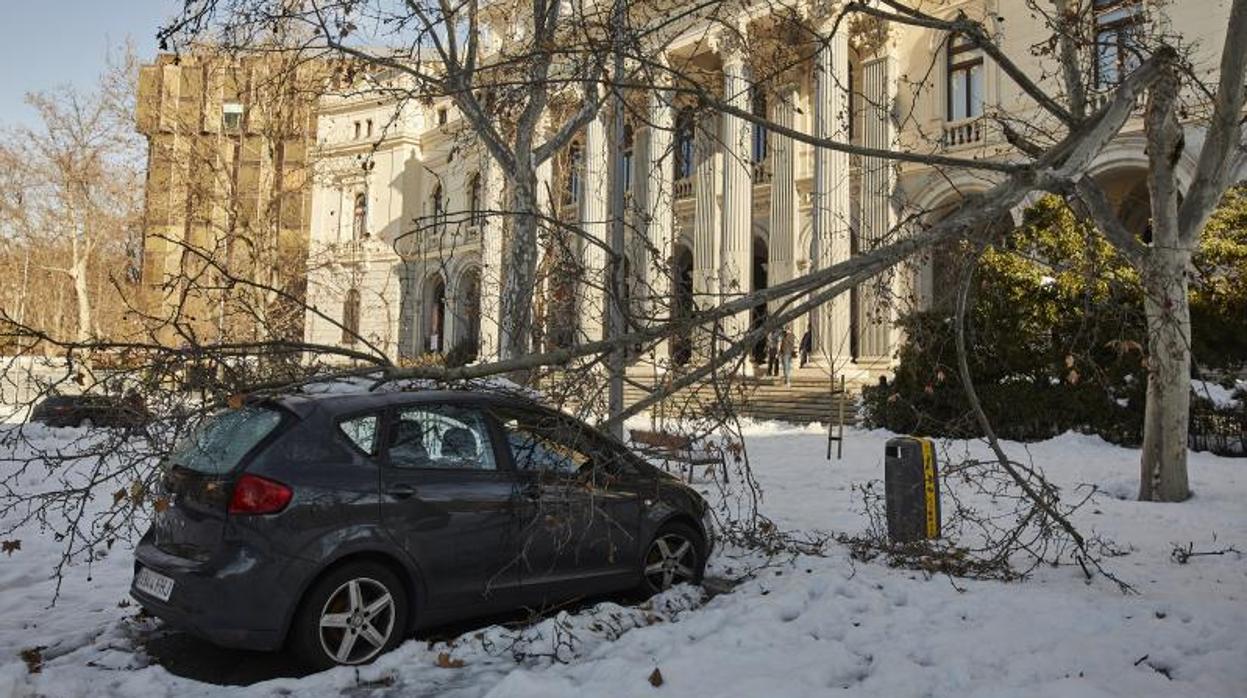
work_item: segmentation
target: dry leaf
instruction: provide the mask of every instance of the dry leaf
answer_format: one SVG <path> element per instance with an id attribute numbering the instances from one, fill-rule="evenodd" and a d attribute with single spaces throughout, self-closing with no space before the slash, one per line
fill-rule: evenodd
<path id="1" fill-rule="evenodd" d="M 436 666 L 443 668 L 448 668 L 453 669 L 462 668 L 465 664 L 463 660 L 451 657 L 449 653 L 443 652 L 437 656 Z"/>
<path id="2" fill-rule="evenodd" d="M 239 393 L 230 395 L 227 400 L 227 404 L 230 409 L 239 409 L 243 407 L 245 396 Z"/>
<path id="3" fill-rule="evenodd" d="M 114 505 L 118 504 L 125 499 L 127 495 L 127 491 L 123 488 L 113 493 L 114 501 Z"/>
<path id="4" fill-rule="evenodd" d="M 46 646 L 37 646 L 30 648 L 26 648 L 20 651 L 19 655 L 26 665 L 29 673 L 34 674 L 40 673 L 43 665 L 43 659 L 42 650 L 46 649 Z"/>
<path id="5" fill-rule="evenodd" d="M 161 497 L 154 500 L 153 505 L 153 509 L 158 513 L 163 512 L 169 508 L 169 503 L 168 499 Z"/>
<path id="6" fill-rule="evenodd" d="M 655 668 L 648 678 L 650 684 L 655 687 L 659 687 L 664 684 L 664 679 L 659 668 Z"/>
<path id="7" fill-rule="evenodd" d="M 21 550 L 21 540 L 6 540 L 4 541 L 0 541 L 0 551 L 10 556 L 13 552 Z"/>

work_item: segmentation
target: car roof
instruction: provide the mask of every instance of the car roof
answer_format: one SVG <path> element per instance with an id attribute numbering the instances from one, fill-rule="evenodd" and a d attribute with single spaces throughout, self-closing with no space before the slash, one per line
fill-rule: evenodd
<path id="1" fill-rule="evenodd" d="M 266 400 L 290 411 L 300 418 L 304 418 L 317 410 L 323 410 L 332 415 L 338 415 L 402 405 L 433 403 L 462 403 L 466 402 L 520 405 L 540 408 L 539 404 L 526 397 L 514 394 L 485 391 L 424 389 L 408 391 L 383 391 L 373 392 L 289 394 Z"/>

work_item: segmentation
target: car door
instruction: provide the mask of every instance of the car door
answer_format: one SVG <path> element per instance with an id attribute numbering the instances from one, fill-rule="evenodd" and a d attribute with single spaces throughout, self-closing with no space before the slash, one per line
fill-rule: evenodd
<path id="1" fill-rule="evenodd" d="M 633 575 L 637 559 L 641 491 L 617 476 L 617 461 L 602 439 L 589 428 L 554 412 L 502 408 L 494 411 L 508 445 L 522 494 L 521 507 L 516 518 L 520 581 L 527 602 L 539 606 L 578 596 L 586 596 L 619 588 Z"/>
<path id="2" fill-rule="evenodd" d="M 420 568 L 428 597 L 424 609 L 442 610 L 469 607 L 482 611 L 507 605 L 518 579 L 513 543 L 516 484 L 508 459 L 500 452 L 487 416 L 473 404 L 441 404 L 419 403 L 394 408 L 390 411 L 382 458 L 381 495 L 383 525 Z"/>

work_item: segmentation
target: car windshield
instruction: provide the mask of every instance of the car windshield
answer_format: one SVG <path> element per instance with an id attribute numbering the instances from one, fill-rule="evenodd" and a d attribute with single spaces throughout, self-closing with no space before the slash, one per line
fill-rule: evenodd
<path id="1" fill-rule="evenodd" d="M 212 474 L 222 474 L 231 471 L 247 453 L 276 428 L 282 417 L 281 413 L 273 409 L 255 406 L 247 406 L 237 409 L 228 409 L 208 417 L 190 434 L 176 446 L 170 456 L 170 463 L 203 473 Z"/>

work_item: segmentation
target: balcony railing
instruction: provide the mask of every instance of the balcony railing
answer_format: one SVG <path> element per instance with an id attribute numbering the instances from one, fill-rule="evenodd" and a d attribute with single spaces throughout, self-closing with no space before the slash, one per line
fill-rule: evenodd
<path id="1" fill-rule="evenodd" d="M 1093 92 L 1088 95 L 1089 107 L 1093 110 L 1097 110 L 1105 106 L 1112 100 L 1116 93 L 1115 90 L 1110 88 L 1103 91 Z M 1133 110 L 1137 112 L 1144 110 L 1146 103 L 1146 91 L 1137 95 L 1134 103 Z"/>
<path id="2" fill-rule="evenodd" d="M 773 175 L 769 157 L 761 161 L 752 163 L 752 181 L 755 185 L 770 183 Z"/>
<path id="3" fill-rule="evenodd" d="M 428 252 L 440 250 L 452 250 L 456 248 L 479 243 L 481 239 L 482 226 L 475 224 L 471 224 L 460 226 L 445 223 L 441 223 L 425 231 L 427 233 L 422 237 L 420 247 L 422 252 Z"/>
<path id="4" fill-rule="evenodd" d="M 973 117 L 973 118 L 947 122 L 943 123 L 942 144 L 944 148 L 953 148 L 980 143 L 984 137 L 984 123 L 982 117 Z"/>
<path id="5" fill-rule="evenodd" d="M 693 182 L 691 177 L 687 177 L 681 179 L 675 180 L 673 184 L 673 193 L 676 200 L 692 198 Z"/>

